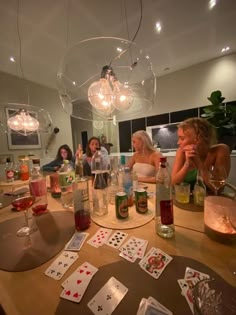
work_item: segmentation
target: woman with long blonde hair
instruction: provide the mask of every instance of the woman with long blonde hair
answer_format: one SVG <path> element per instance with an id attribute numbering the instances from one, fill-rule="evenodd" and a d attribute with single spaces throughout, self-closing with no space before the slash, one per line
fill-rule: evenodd
<path id="1" fill-rule="evenodd" d="M 150 138 L 146 131 L 142 130 L 139 130 L 132 135 L 132 145 L 135 151 L 135 152 L 131 158 L 128 162 L 128 166 L 136 172 L 139 181 L 154 183 L 156 180 L 156 173 L 159 168 L 159 164 L 161 155 L 154 147 Z"/>

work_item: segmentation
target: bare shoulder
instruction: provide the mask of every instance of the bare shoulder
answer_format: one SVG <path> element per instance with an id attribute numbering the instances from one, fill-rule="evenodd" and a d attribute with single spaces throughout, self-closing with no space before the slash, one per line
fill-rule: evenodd
<path id="1" fill-rule="evenodd" d="M 213 154 L 230 154 L 230 151 L 229 146 L 225 145 L 227 144 L 220 143 L 220 144 L 213 145 L 210 149 L 210 152 Z"/>
<path id="2" fill-rule="evenodd" d="M 156 160 L 157 158 L 159 161 L 160 157 L 162 157 L 162 154 L 158 151 L 155 151 L 151 153 L 151 158 Z"/>

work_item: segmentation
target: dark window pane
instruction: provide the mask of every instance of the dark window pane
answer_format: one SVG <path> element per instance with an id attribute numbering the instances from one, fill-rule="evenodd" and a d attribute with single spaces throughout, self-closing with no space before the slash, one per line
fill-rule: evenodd
<path id="1" fill-rule="evenodd" d="M 166 114 L 163 114 L 152 116 L 147 117 L 147 126 L 151 126 L 167 124 L 169 123 L 169 113 L 164 113 Z"/>

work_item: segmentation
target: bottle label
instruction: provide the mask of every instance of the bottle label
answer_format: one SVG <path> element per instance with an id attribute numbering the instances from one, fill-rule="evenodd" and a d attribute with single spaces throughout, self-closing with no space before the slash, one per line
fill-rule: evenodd
<path id="1" fill-rule="evenodd" d="M 35 196 L 35 197 L 47 195 L 47 191 L 46 182 L 45 180 L 40 180 L 38 181 L 32 181 L 30 184 L 30 191 L 31 195 Z"/>
<path id="2" fill-rule="evenodd" d="M 59 174 L 59 180 L 60 186 L 70 186 L 74 181 L 75 177 L 75 173 L 73 172 L 62 172 L 60 173 Z"/>
<path id="3" fill-rule="evenodd" d="M 14 175 L 14 171 L 12 170 L 8 170 L 7 169 L 6 174 L 7 179 L 13 179 Z"/>
<path id="4" fill-rule="evenodd" d="M 170 225 L 174 223 L 173 214 L 173 204 L 172 200 L 161 200 L 160 203 L 161 221 L 161 223 L 166 225 Z"/>

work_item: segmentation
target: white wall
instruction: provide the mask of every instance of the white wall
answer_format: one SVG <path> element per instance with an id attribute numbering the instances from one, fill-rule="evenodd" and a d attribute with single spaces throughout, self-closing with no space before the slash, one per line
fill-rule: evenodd
<path id="1" fill-rule="evenodd" d="M 17 77 L 0 72 L 0 109 L 3 110 L 6 103 L 14 102 L 19 103 L 27 103 L 27 96 L 26 83 L 29 90 L 30 100 L 30 104 L 47 110 L 51 115 L 54 127 L 57 126 L 60 130 L 52 144 L 47 154 L 45 152 L 45 146 L 50 135 L 50 134 L 41 134 L 42 149 L 14 150 L 9 150 L 8 147 L 7 138 L 6 134 L 0 134 L 0 154 L 14 154 L 16 160 L 18 155 L 25 154 L 25 155 L 34 154 L 42 158 L 47 158 L 50 160 L 55 157 L 59 146 L 66 143 L 72 148 L 72 138 L 70 116 L 64 112 L 58 95 L 57 91 L 32 82 L 25 82 L 21 79 Z"/>
<path id="2" fill-rule="evenodd" d="M 183 70 L 179 71 L 157 78 L 157 88 L 156 103 L 149 114 L 144 113 L 143 117 L 164 113 L 202 106 L 210 104 L 207 98 L 213 90 L 221 90 L 226 102 L 236 100 L 236 91 L 235 87 L 236 77 L 236 54 L 232 54 L 193 66 Z"/>

